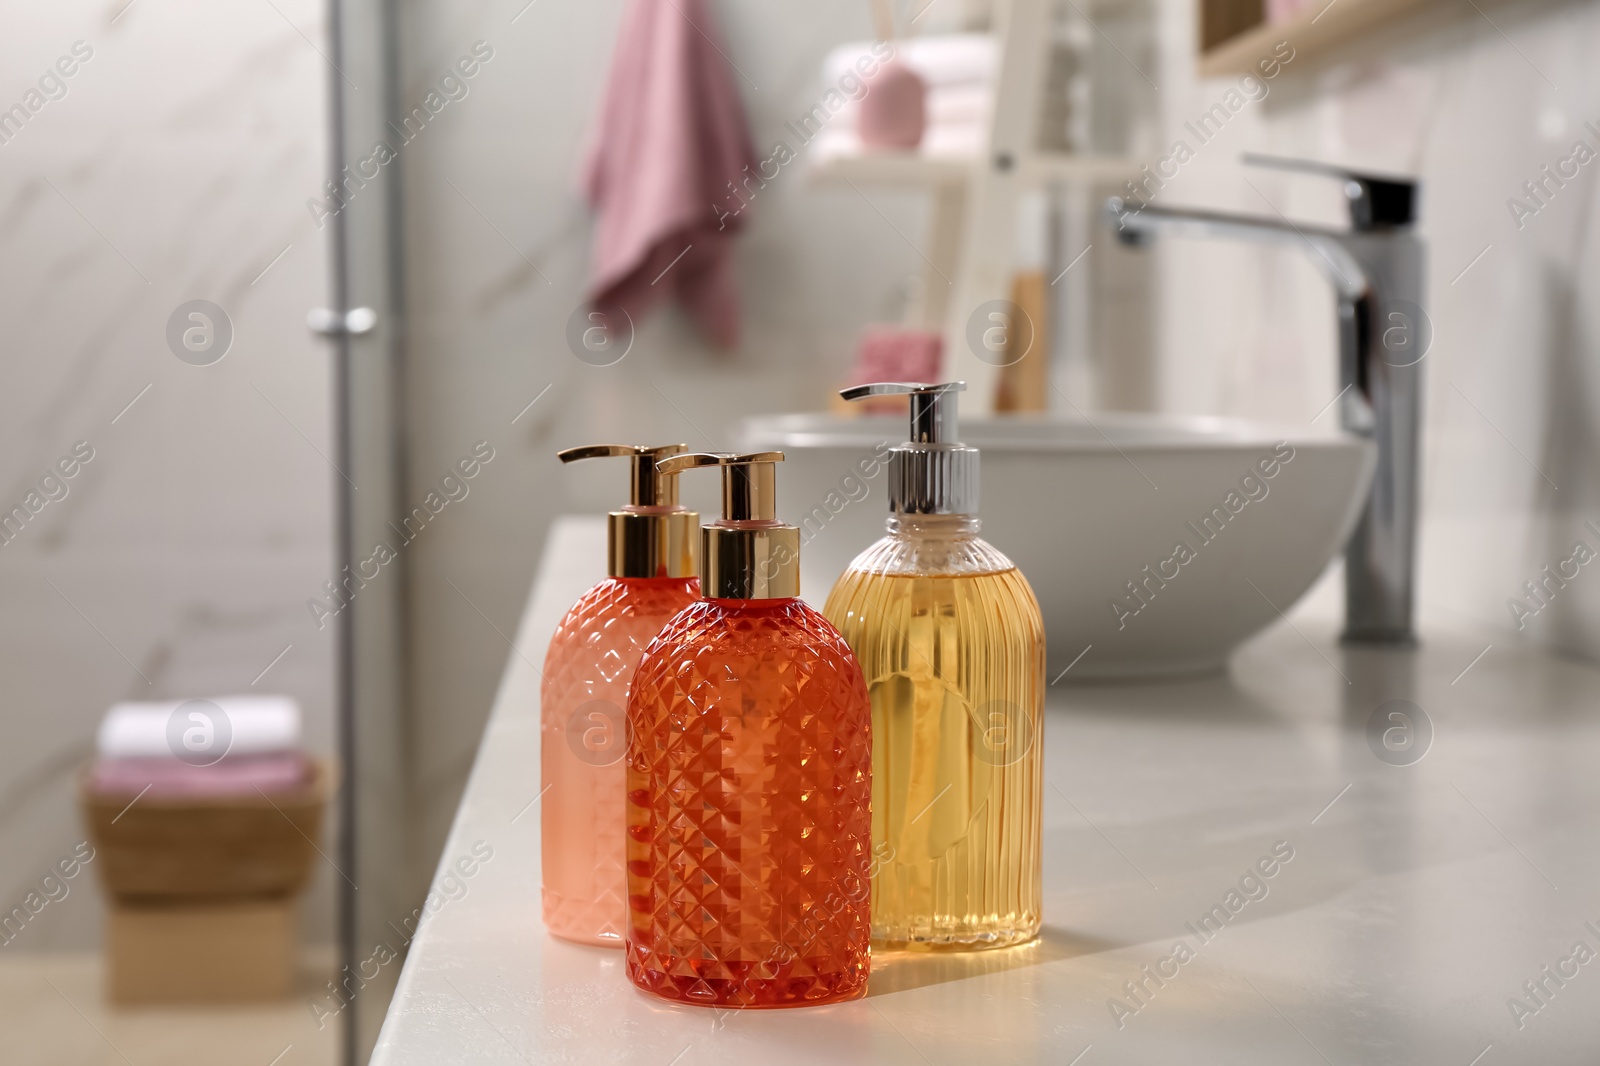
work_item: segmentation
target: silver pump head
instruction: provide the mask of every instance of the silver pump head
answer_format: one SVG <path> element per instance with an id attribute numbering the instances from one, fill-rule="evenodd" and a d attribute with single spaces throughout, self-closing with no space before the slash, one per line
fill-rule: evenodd
<path id="1" fill-rule="evenodd" d="M 884 382 L 860 385 L 841 390 L 840 396 L 851 401 L 877 396 L 906 395 L 910 398 L 910 440 L 889 452 L 889 501 L 891 511 L 898 514 L 976 515 L 979 501 L 979 451 L 958 441 L 957 394 L 966 390 L 964 381 L 938 384 Z"/>

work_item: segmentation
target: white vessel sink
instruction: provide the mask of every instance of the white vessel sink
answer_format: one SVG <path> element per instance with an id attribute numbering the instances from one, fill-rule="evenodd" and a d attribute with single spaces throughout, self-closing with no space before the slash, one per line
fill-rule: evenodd
<path id="1" fill-rule="evenodd" d="M 1051 678 L 1075 662 L 1063 681 L 1180 675 L 1222 670 L 1232 649 L 1290 608 L 1339 552 L 1360 515 L 1376 452 L 1368 441 L 1312 429 L 1214 418 L 1106 414 L 1086 421 L 1054 418 L 963 419 L 960 437 L 982 451 L 982 535 L 1016 562 L 1038 595 L 1046 624 Z M 740 425 L 741 448 L 782 449 L 788 458 L 780 470 L 779 515 L 802 528 L 802 595 L 820 607 L 843 568 L 884 531 L 886 467 L 872 458 L 904 439 L 904 417 L 841 418 L 823 414 L 749 418 Z"/>

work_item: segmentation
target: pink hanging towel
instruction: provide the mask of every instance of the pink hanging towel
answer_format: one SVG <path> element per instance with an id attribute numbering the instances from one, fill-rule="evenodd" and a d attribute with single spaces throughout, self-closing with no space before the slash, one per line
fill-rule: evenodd
<path id="1" fill-rule="evenodd" d="M 589 284 L 589 301 L 603 313 L 625 312 L 635 322 L 670 295 L 675 296 L 718 347 L 736 346 L 739 332 L 738 295 L 735 281 L 733 236 L 740 227 L 742 182 L 758 170 L 734 76 L 703 0 L 631 0 L 624 15 L 584 173 L 585 193 L 597 214 Z"/>

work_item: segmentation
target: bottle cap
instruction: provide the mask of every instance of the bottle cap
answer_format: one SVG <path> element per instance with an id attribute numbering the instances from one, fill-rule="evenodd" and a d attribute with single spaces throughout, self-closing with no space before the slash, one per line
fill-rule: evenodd
<path id="1" fill-rule="evenodd" d="M 775 464 L 785 459 L 781 451 L 750 453 L 686 453 L 658 460 L 655 469 L 666 475 L 702 467 L 722 468 L 722 517 L 702 528 L 702 596 L 712 599 L 764 599 L 791 598 L 799 595 L 799 530 L 776 519 L 775 486 Z"/>
<path id="2" fill-rule="evenodd" d="M 608 574 L 623 578 L 691 577 L 697 573 L 698 514 L 679 506 L 676 474 L 657 470 L 656 460 L 684 452 L 684 443 L 654 447 L 627 445 L 593 445 L 570 448 L 556 453 L 563 463 L 598 457 L 625 457 L 630 459 L 630 502 L 625 508 L 608 514 Z"/>
<path id="3" fill-rule="evenodd" d="M 979 450 L 958 441 L 956 395 L 966 389 L 964 381 L 939 384 L 885 382 L 866 384 L 842 390 L 840 396 L 852 401 L 874 396 L 903 395 L 910 396 L 910 441 L 889 451 L 888 493 L 891 512 L 899 514 L 976 515 L 979 503 Z"/>

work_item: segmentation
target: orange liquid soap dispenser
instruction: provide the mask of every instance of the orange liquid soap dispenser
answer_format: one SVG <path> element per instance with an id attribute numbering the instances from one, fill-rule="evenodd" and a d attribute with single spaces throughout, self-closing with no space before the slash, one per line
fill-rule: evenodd
<path id="1" fill-rule="evenodd" d="M 1032 940 L 1041 926 L 1042 764 L 1045 638 L 1040 608 L 1025 578 L 1011 561 L 978 535 L 979 451 L 959 442 L 955 404 L 963 382 L 934 385 L 883 383 L 843 390 L 847 401 L 882 395 L 910 394 L 911 440 L 890 452 L 888 535 L 864 551 L 839 578 L 824 610 L 854 648 L 868 683 L 873 709 L 873 837 L 885 860 L 873 883 L 872 932 L 874 944 L 892 948 L 959 950 L 1006 946 Z"/>
<path id="2" fill-rule="evenodd" d="M 723 474 L 723 518 L 702 529 L 702 599 L 680 612 L 647 649 L 630 693 L 627 780 L 628 923 L 625 968 L 634 985 L 669 1000 L 711 1006 L 766 1008 L 833 1003 L 865 995 L 868 974 L 871 857 L 871 710 L 862 672 L 842 637 L 819 612 L 799 600 L 799 531 L 775 518 L 775 466 L 782 452 L 751 454 L 686 454 L 657 463 L 665 473 L 716 465 Z"/>
<path id="3" fill-rule="evenodd" d="M 608 577 L 584 595 L 561 620 L 548 647 L 541 688 L 542 907 L 545 926 L 556 936 L 584 943 L 621 947 L 627 913 L 624 832 L 624 767 L 628 690 L 643 651 L 665 623 L 698 598 L 698 515 L 679 506 L 676 475 L 657 471 L 656 459 L 684 452 L 683 444 L 654 447 L 606 445 L 572 448 L 557 454 L 563 462 L 606 456 L 628 457 L 632 466 L 630 504 L 608 516 Z"/>

